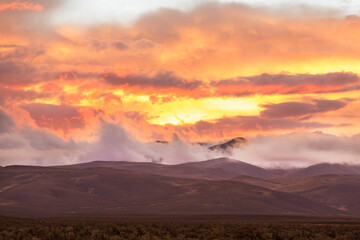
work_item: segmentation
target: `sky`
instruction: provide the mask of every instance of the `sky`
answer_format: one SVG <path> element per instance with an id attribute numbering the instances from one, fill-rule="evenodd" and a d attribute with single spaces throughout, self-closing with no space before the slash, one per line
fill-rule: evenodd
<path id="1" fill-rule="evenodd" d="M 319 162 L 341 162 L 360 164 L 360 77 L 360 2 L 348 0 L 320 1 L 252 0 L 234 1 L 176 0 L 172 1 L 118 0 L 40 0 L 18 1 L 0 0 L 0 165 L 23 164 L 52 165 L 97 160 L 159 161 L 170 163 L 204 160 L 222 155 L 198 148 L 193 142 L 217 143 L 239 136 L 249 139 L 250 145 L 230 156 L 240 160 L 267 166 L 303 166 Z M 170 141 L 170 145 L 160 147 L 153 144 L 155 140 Z"/>

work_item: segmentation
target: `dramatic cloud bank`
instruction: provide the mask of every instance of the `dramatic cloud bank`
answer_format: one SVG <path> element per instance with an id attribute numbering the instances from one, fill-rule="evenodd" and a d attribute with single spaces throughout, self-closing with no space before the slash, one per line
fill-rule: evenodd
<path id="1" fill-rule="evenodd" d="M 14 129 L 14 123 L 4 112 L 0 112 L 1 121 L 0 148 L 0 165 L 4 166 L 9 165 L 57 165 L 72 164 L 99 160 L 112 161 L 151 162 L 166 164 L 175 164 L 200 161 L 221 157 L 228 157 L 268 168 L 278 167 L 282 168 L 301 167 L 323 162 L 338 163 L 359 164 L 360 158 L 360 134 L 352 137 L 340 137 L 324 134 L 320 132 L 312 133 L 259 136 L 248 139 L 249 144 L 225 152 L 209 150 L 210 144 L 189 143 L 182 140 L 175 134 L 169 143 L 155 142 L 142 142 L 132 137 L 130 133 L 120 126 L 103 121 L 99 130 L 95 141 L 89 141 L 77 142 L 71 139 L 66 141 L 47 131 L 29 127 Z"/>
<path id="2" fill-rule="evenodd" d="M 0 165 L 29 164 L 52 165 L 97 160 L 151 161 L 172 164 L 183 162 L 204 160 L 225 155 L 221 153 L 209 151 L 206 147 L 190 143 L 199 142 L 216 143 L 240 136 L 249 139 L 249 146 L 234 151 L 230 157 L 265 166 L 294 166 L 326 161 L 330 162 L 343 161 L 355 164 L 358 159 L 358 137 L 352 135 L 360 134 L 360 18 L 355 15 L 348 16 L 346 11 L 297 5 L 257 6 L 226 2 L 190 1 L 192 7 L 155 9 L 140 15 L 127 25 L 97 19 L 100 15 L 90 16 L 86 24 L 71 24 L 56 20 L 78 13 L 80 2 L 95 6 L 100 3 L 87 1 L 49 0 L 15 1 L 0 0 Z M 158 144 L 156 140 L 168 141 L 170 144 Z M 326 142 L 331 148 L 324 148 L 320 142 Z M 167 6 L 180 6 L 176 4 L 163 3 Z M 67 15 L 63 9 L 73 9 Z M 102 2 L 101 9 L 108 7 Z"/>
<path id="3" fill-rule="evenodd" d="M 260 136 L 250 139 L 250 143 L 247 147 L 234 150 L 232 156 L 236 159 L 269 168 L 280 168 L 303 167 L 319 163 L 345 163 L 353 165 L 359 165 L 360 161 L 360 135 L 356 135 L 351 137 L 339 137 L 318 132 L 314 133 L 302 134 L 296 134 L 296 133 L 284 135 L 264 136 Z"/>
<path id="4" fill-rule="evenodd" d="M 111 73 L 103 74 L 103 77 L 106 82 L 113 85 L 124 85 L 133 86 L 159 88 L 175 88 L 194 89 L 200 86 L 203 83 L 200 81 L 192 81 L 190 82 L 186 80 L 179 77 L 175 76 L 173 72 L 159 72 L 154 76 L 150 77 L 141 75 L 129 75 L 122 77 L 115 75 L 117 74 Z"/>

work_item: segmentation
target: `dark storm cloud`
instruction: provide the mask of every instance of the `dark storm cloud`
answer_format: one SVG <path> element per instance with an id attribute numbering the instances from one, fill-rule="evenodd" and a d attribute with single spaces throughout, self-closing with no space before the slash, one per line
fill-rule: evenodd
<path id="1" fill-rule="evenodd" d="M 333 125 L 315 122 L 302 122 L 294 120 L 288 119 L 275 119 L 277 120 L 270 119 L 266 119 L 256 116 L 236 116 L 234 117 L 229 117 L 221 118 L 211 122 L 207 121 L 199 121 L 193 126 L 193 130 L 199 133 L 205 133 L 221 131 L 224 132 L 231 132 L 235 130 L 246 131 L 267 131 L 286 130 L 295 129 L 310 128 L 308 129 L 314 128 L 329 127 Z"/>
<path id="2" fill-rule="evenodd" d="M 31 46 L 8 45 L 7 45 L 0 45 L 0 48 L 11 48 L 12 50 L 13 51 L 0 52 L 0 60 L 3 61 L 15 60 L 28 61 L 32 61 L 33 59 L 46 53 L 45 50 L 39 47 Z"/>
<path id="3" fill-rule="evenodd" d="M 123 41 L 119 40 L 103 40 L 91 39 L 90 43 L 92 47 L 96 49 L 97 50 L 104 50 L 109 49 L 122 50 L 126 50 L 130 48 L 128 44 Z"/>
<path id="4" fill-rule="evenodd" d="M 0 85 L 24 85 L 29 84 L 35 81 L 36 81 L 36 72 L 34 68 L 30 65 L 22 62 L 7 61 L 3 61 L 5 62 L 0 62 Z"/>
<path id="5" fill-rule="evenodd" d="M 106 73 L 102 74 L 102 78 L 109 84 L 114 85 L 123 85 L 143 87 L 168 88 L 172 88 L 188 89 L 192 90 L 201 88 L 211 90 L 212 88 L 213 92 L 208 91 L 201 95 L 208 96 L 232 96 L 236 97 L 247 96 L 257 94 L 263 95 L 284 94 L 313 93 L 323 93 L 351 91 L 360 89 L 360 79 L 358 75 L 350 72 L 339 72 L 323 74 L 267 74 L 245 77 L 240 77 L 215 81 L 208 83 L 202 81 L 196 80 L 191 81 L 176 75 L 170 71 L 161 71 L 152 76 L 139 74 L 132 74 L 124 76 L 119 76 L 114 73 Z"/>
<path id="6" fill-rule="evenodd" d="M 360 79 L 358 75 L 350 72 L 334 72 L 336 73 L 318 74 L 267 74 L 245 77 L 239 77 L 230 79 L 226 79 L 218 81 L 213 81 L 209 84 L 217 90 L 217 95 L 226 95 L 243 96 L 257 94 L 285 94 L 308 93 L 316 93 L 339 92 L 356 90 L 360 88 Z M 221 88 L 226 88 L 225 90 Z"/>
<path id="7" fill-rule="evenodd" d="M 307 84 L 321 86 L 340 86 L 349 84 L 354 83 L 359 83 L 359 76 L 353 73 L 339 72 L 334 73 L 320 74 L 311 75 L 313 74 L 298 74 L 294 75 L 278 74 L 270 75 L 272 74 L 264 74 L 256 76 L 251 77 L 247 78 L 255 85 L 273 85 L 279 84 L 284 85 L 290 87 L 299 85 L 303 84 Z"/>
<path id="8" fill-rule="evenodd" d="M 41 127 L 53 129 L 61 129 L 65 132 L 71 129 L 82 128 L 84 127 L 85 123 L 84 119 L 80 112 L 79 112 L 77 108 L 71 106 L 65 105 L 57 105 L 38 103 L 33 103 L 20 106 L 31 114 L 30 115 L 35 121 L 38 126 Z"/>
<path id="9" fill-rule="evenodd" d="M 71 81 L 77 79 L 94 79 L 98 78 L 100 74 L 96 73 L 89 72 L 73 71 L 56 71 L 49 66 L 42 66 L 29 63 L 26 61 L 6 61 L 0 62 L 0 85 L 16 87 L 17 86 L 28 86 L 37 83 L 51 82 L 59 79 Z"/>
<path id="10" fill-rule="evenodd" d="M 348 104 L 346 102 L 337 100 L 317 100 L 313 103 L 291 102 L 287 102 L 276 104 L 270 104 L 262 105 L 260 106 L 266 109 L 260 112 L 260 116 L 264 118 L 271 118 L 276 119 L 276 118 L 299 117 L 319 113 L 337 110 L 343 108 Z"/>
<path id="11" fill-rule="evenodd" d="M 124 50 L 129 49 L 129 46 L 125 43 L 123 41 L 117 40 L 115 42 L 114 40 L 111 44 L 112 47 L 119 50 Z"/>
<path id="12" fill-rule="evenodd" d="M 17 47 L 20 45 L 12 44 L 0 44 L 0 48 L 12 48 Z"/>
<path id="13" fill-rule="evenodd" d="M 148 39 L 140 39 L 128 41 L 116 40 L 105 40 L 91 39 L 90 42 L 90 46 L 94 48 L 99 51 L 100 50 L 106 50 L 108 49 L 113 50 L 117 50 L 121 51 L 126 50 L 131 50 L 142 49 L 142 50 L 146 49 L 150 49 L 156 46 L 156 43 Z"/>
<path id="14" fill-rule="evenodd" d="M 37 60 L 47 57 L 46 52 L 42 47 L 27 45 L 29 46 L 9 45 L 8 50 L 4 51 L 0 50 L 0 85 L 10 86 L 25 85 L 30 85 L 34 83 L 49 81 L 59 78 L 59 76 L 63 72 L 58 72 L 54 70 L 54 66 L 47 64 L 40 63 L 36 64 Z"/>
<path id="15" fill-rule="evenodd" d="M 109 84 L 114 85 L 123 85 L 143 87 L 167 88 L 194 89 L 198 88 L 202 85 L 202 81 L 193 80 L 195 81 L 189 81 L 183 78 L 176 76 L 173 72 L 167 71 L 161 71 L 156 74 L 157 75 L 151 76 L 136 74 L 132 74 L 124 76 L 119 76 L 114 73 L 107 73 L 103 74 L 102 78 Z"/>
<path id="16" fill-rule="evenodd" d="M 57 79 L 61 78 L 62 79 L 67 80 L 84 79 L 94 79 L 99 77 L 101 75 L 95 72 L 91 72 L 73 71 L 62 71 L 58 72 L 48 73 L 50 79 Z"/>

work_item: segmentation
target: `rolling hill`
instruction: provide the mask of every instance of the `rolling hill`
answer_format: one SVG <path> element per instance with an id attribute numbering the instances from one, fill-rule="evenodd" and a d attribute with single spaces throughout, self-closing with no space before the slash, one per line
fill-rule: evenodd
<path id="1" fill-rule="evenodd" d="M 281 177 L 274 175 L 273 170 L 265 169 L 232 159 L 221 158 L 206 161 L 174 165 L 164 165 L 152 163 L 112 162 L 103 162 L 99 161 L 73 165 L 50 167 L 22 166 L 9 166 L 0 168 L 0 215 L 27 217 L 91 216 L 147 215 L 168 215 L 191 214 L 201 215 L 212 214 L 240 214 L 299 215 L 333 216 L 354 215 L 360 216 L 360 208 L 358 204 L 360 189 L 360 175 L 323 175 L 325 171 L 317 166 L 310 173 L 316 176 L 296 177 Z M 339 166 L 339 172 L 344 173 L 343 165 L 330 167 L 335 170 Z M 299 169 L 295 171 L 299 173 L 307 169 Z M 294 170 L 288 171 L 293 174 Z"/>
<path id="2" fill-rule="evenodd" d="M 286 173 L 286 177 L 305 177 L 323 175 L 331 174 L 338 175 L 360 175 L 360 168 L 359 166 L 355 166 L 344 164 L 338 164 L 322 163 L 320 164 L 316 164 L 303 169 L 300 169 L 287 174 Z"/>

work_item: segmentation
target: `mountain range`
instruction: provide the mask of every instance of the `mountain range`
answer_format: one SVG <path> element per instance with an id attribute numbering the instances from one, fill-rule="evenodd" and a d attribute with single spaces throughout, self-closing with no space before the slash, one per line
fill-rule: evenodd
<path id="1" fill-rule="evenodd" d="M 97 161 L 72 165 L 44 167 L 32 166 L 14 166 L 0 167 L 0 215 L 24 217 L 106 216 L 141 215 L 166 215 L 193 214 L 197 215 L 214 214 L 246 214 L 336 216 L 360 216 L 360 167 L 340 164 L 318 164 L 304 168 L 284 170 L 274 169 L 266 169 L 230 158 L 220 158 L 199 162 L 193 162 L 175 165 L 166 165 L 154 163 Z"/>

